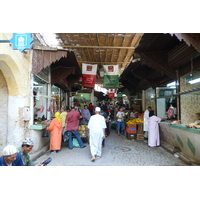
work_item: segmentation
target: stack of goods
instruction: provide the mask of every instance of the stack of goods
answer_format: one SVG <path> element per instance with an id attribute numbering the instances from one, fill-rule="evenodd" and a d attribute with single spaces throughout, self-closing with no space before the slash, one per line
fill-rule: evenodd
<path id="1" fill-rule="evenodd" d="M 80 125 L 78 130 L 81 136 L 82 137 L 86 137 L 87 136 L 86 132 L 88 128 L 87 129 L 87 125 Z"/>
<path id="2" fill-rule="evenodd" d="M 142 140 L 144 139 L 143 128 L 143 122 L 145 122 L 141 119 L 133 118 L 126 122 L 126 129 L 127 135 L 127 139 L 133 139 Z"/>
<path id="3" fill-rule="evenodd" d="M 126 122 L 126 129 L 127 135 L 126 133 L 127 139 L 132 140 L 136 139 L 136 134 L 135 136 L 136 132 L 136 124 L 135 120 L 137 119 L 132 119 Z"/>
<path id="4" fill-rule="evenodd" d="M 130 119 L 130 120 L 126 122 L 126 125 L 136 125 L 137 123 L 141 123 L 145 122 L 141 119 L 134 118 Z"/>

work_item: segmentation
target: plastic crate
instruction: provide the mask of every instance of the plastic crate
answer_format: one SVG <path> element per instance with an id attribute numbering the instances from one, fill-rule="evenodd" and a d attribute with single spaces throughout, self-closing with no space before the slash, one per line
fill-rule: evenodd
<path id="1" fill-rule="evenodd" d="M 126 127 L 126 131 L 127 133 L 131 133 L 136 134 L 136 129 L 137 131 L 136 126 L 137 125 L 127 125 Z"/>

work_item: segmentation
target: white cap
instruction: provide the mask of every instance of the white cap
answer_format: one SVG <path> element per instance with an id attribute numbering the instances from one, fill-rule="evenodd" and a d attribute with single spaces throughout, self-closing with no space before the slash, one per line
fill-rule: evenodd
<path id="1" fill-rule="evenodd" d="M 23 139 L 22 144 L 27 145 L 34 146 L 34 143 L 32 139 L 30 138 L 24 138 L 24 141 Z"/>
<path id="2" fill-rule="evenodd" d="M 96 106 L 95 111 L 100 112 L 101 110 L 101 108 L 100 107 L 97 107 Z"/>
<path id="3" fill-rule="evenodd" d="M 18 152 L 16 147 L 13 145 L 7 145 L 3 150 L 3 155 L 6 156 L 12 155 Z"/>

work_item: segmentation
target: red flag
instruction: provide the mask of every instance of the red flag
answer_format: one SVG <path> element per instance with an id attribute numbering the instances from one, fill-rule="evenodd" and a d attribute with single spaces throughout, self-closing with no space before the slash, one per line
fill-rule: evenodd
<path id="1" fill-rule="evenodd" d="M 96 78 L 97 64 L 95 65 L 88 64 L 82 63 L 82 68 L 83 80 L 82 85 L 85 87 L 91 87 L 93 88 L 96 82 Z"/>

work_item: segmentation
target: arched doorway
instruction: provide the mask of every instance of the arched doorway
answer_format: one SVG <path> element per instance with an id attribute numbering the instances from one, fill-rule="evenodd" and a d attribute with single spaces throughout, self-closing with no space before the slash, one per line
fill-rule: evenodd
<path id="1" fill-rule="evenodd" d="M 14 59 L 9 55 L 4 54 L 0 54 L 0 112 L 1 110 L 0 117 L 0 152 L 2 152 L 3 148 L 8 144 L 14 144 L 18 142 L 21 133 L 23 133 L 23 123 L 21 127 L 20 125 L 19 116 L 19 110 L 20 104 L 24 103 L 23 102 L 23 98 L 21 94 L 20 96 L 20 92 L 19 88 L 22 89 L 20 80 L 24 80 L 22 79 L 25 78 L 19 69 L 19 68 Z"/>
<path id="2" fill-rule="evenodd" d="M 0 69 L 0 108 L 1 112 L 0 117 L 0 149 L 2 149 L 7 143 L 7 135 L 8 129 L 7 131 L 8 123 L 8 89 L 5 77 L 4 76 L 2 71 Z"/>

